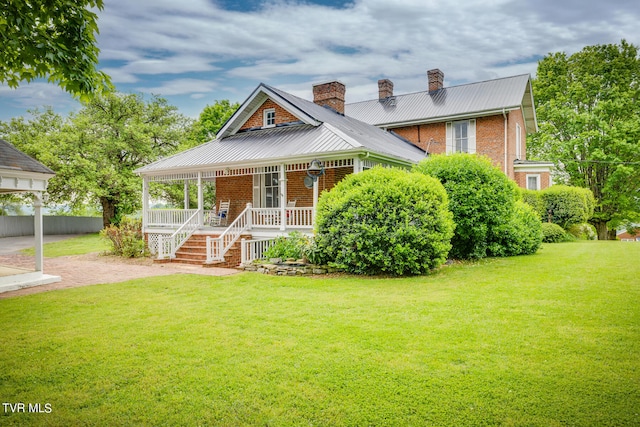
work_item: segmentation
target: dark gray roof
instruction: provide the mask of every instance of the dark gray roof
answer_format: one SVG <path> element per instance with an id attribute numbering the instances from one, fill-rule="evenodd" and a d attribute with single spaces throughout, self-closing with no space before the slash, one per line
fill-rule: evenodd
<path id="1" fill-rule="evenodd" d="M 54 174 L 53 171 L 39 162 L 20 151 L 7 141 L 0 139 L 0 169 L 28 172 L 42 173 L 47 174 Z"/>
<path id="2" fill-rule="evenodd" d="M 308 157 L 312 158 L 323 155 L 368 152 L 408 163 L 416 163 L 424 158 L 424 151 L 405 140 L 388 132 L 331 110 L 272 87 L 261 84 L 222 128 L 217 139 L 169 157 L 161 159 L 135 171 L 142 174 L 183 170 L 191 170 L 201 168 L 219 168 L 228 166 L 272 162 L 286 162 L 290 159 Z M 237 131 L 247 119 L 268 97 L 302 120 L 286 126 L 244 131 Z"/>
<path id="3" fill-rule="evenodd" d="M 384 100 L 373 100 L 347 104 L 345 108 L 345 114 L 367 123 L 378 126 L 391 128 L 408 124 L 427 123 L 482 115 L 488 113 L 497 114 L 504 109 L 523 108 L 525 121 L 528 133 L 537 130 L 537 127 L 529 74 L 521 75 L 450 87 L 446 87 L 434 92 L 427 91 L 395 96 Z"/>

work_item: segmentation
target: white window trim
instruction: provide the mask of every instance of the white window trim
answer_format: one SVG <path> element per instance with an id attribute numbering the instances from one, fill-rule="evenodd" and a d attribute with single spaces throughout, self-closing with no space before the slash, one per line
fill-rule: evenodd
<path id="1" fill-rule="evenodd" d="M 268 128 L 275 127 L 275 108 L 269 108 L 264 110 L 263 111 L 263 126 L 264 128 Z M 268 124 L 268 117 L 270 113 L 273 113 L 273 124 Z"/>
<path id="2" fill-rule="evenodd" d="M 515 155 L 517 160 L 521 160 L 522 158 L 522 131 L 521 127 L 519 123 L 516 123 L 516 140 Z"/>
<path id="3" fill-rule="evenodd" d="M 538 187 L 532 190 L 540 190 L 541 184 L 541 175 L 539 174 L 527 174 L 526 177 L 525 189 L 532 189 L 530 188 L 529 187 L 529 178 L 536 178 L 536 187 Z"/>
<path id="4" fill-rule="evenodd" d="M 453 127 L 454 123 L 464 122 L 468 122 L 468 153 L 476 153 L 476 119 L 471 119 L 467 120 L 461 120 L 453 122 L 446 122 L 446 153 L 448 154 L 455 153 L 454 138 L 453 131 Z"/>

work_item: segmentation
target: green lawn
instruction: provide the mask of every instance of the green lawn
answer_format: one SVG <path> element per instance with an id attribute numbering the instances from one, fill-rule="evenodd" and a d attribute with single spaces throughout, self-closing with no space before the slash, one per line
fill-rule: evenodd
<path id="1" fill-rule="evenodd" d="M 67 239 L 54 242 L 47 243 L 43 245 L 44 257 L 56 257 L 74 255 L 78 255 L 95 252 L 103 252 L 111 250 L 110 244 L 97 233 L 81 235 Z M 22 251 L 24 253 L 28 255 L 34 255 L 35 251 L 33 247 Z"/>
<path id="2" fill-rule="evenodd" d="M 8 403 L 50 404 L 51 413 L 12 413 L 4 407 L 0 415 L 0 425 L 185 425 L 454 426 L 640 426 L 640 244 L 619 242 L 579 242 L 544 246 L 536 255 L 448 266 L 431 276 L 398 279 L 349 277 L 321 278 L 270 277 L 252 273 L 220 278 L 180 275 L 85 287 L 0 300 L 0 320 L 3 330 L 0 358 L 0 399 Z"/>

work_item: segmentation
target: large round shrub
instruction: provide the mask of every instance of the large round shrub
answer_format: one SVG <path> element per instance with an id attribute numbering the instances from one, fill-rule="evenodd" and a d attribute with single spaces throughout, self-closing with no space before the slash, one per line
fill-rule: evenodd
<path id="1" fill-rule="evenodd" d="M 540 195 L 545 212 L 551 211 L 551 221 L 566 230 L 572 225 L 585 223 L 593 215 L 595 203 L 593 194 L 589 189 L 562 185 L 554 185 L 542 191 Z"/>
<path id="2" fill-rule="evenodd" d="M 416 171 L 435 177 L 441 181 L 448 194 L 456 228 L 452 243 L 453 247 L 451 253 L 454 258 L 463 259 L 476 259 L 502 252 L 496 245 L 504 240 L 505 231 L 511 222 L 515 203 L 519 196 L 515 183 L 507 178 L 503 172 L 492 165 L 490 160 L 486 157 L 469 154 L 460 153 L 451 155 L 436 155 L 422 161 L 415 167 Z"/>
<path id="3" fill-rule="evenodd" d="M 349 175 L 330 191 L 323 193 L 319 200 L 316 219 L 316 246 L 324 261 L 356 274 L 422 274 L 441 265 L 446 260 L 454 227 L 445 190 L 436 179 L 419 174 L 397 169 L 388 169 L 377 167 L 359 174 Z"/>
<path id="4" fill-rule="evenodd" d="M 510 218 L 508 222 L 496 228 L 492 234 L 494 237 L 488 248 L 488 254 L 492 256 L 510 256 L 532 254 L 536 252 L 541 245 L 543 238 L 542 224 L 539 215 L 531 206 L 524 202 L 519 200 L 515 204 Z"/>
<path id="5" fill-rule="evenodd" d="M 546 223 L 542 223 L 543 239 L 544 243 L 552 243 L 565 242 L 569 240 L 567 234 L 562 227 L 554 223 L 544 222 Z"/>

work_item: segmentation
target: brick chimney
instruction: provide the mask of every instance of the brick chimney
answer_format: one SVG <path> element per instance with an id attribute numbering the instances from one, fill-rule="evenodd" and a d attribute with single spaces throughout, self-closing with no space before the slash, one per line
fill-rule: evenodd
<path id="1" fill-rule="evenodd" d="M 334 82 L 331 82 L 313 85 L 313 89 L 314 103 L 321 106 L 327 106 L 339 113 L 344 115 L 345 105 L 345 95 L 346 89 L 344 84 L 335 80 Z"/>
<path id="2" fill-rule="evenodd" d="M 429 92 L 436 91 L 443 88 L 444 78 L 444 74 L 441 70 L 437 69 L 432 69 L 427 72 L 428 78 Z"/>
<path id="3" fill-rule="evenodd" d="M 393 89 L 394 85 L 393 82 L 388 79 L 380 79 L 382 80 L 378 80 L 379 94 L 379 99 L 382 100 L 387 98 L 393 96 Z"/>

